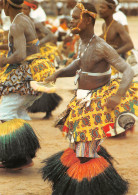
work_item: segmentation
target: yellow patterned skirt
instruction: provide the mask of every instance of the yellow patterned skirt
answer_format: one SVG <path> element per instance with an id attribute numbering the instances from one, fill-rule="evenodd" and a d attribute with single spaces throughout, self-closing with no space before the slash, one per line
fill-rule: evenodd
<path id="1" fill-rule="evenodd" d="M 49 43 L 46 43 L 41 47 L 40 48 L 41 55 L 48 59 L 52 62 L 54 62 L 55 57 L 57 57 L 61 58 L 61 56 L 56 45 L 52 43 L 48 42 Z"/>
<path id="2" fill-rule="evenodd" d="M 67 133 L 67 135 L 70 138 L 71 142 L 86 142 L 103 139 L 103 138 L 113 136 L 121 132 L 117 132 L 115 125 L 116 123 L 117 118 L 123 113 L 130 113 L 134 115 L 138 116 L 138 83 L 132 83 L 131 87 L 129 89 L 126 94 L 122 99 L 120 103 L 114 110 L 108 109 L 105 105 L 107 99 L 113 95 L 115 95 L 118 89 L 120 81 L 119 79 L 115 79 L 110 82 L 110 83 L 103 86 L 95 90 L 90 91 L 91 95 L 89 100 L 89 104 L 86 102 L 82 104 L 81 101 L 83 100 L 77 100 L 76 95 L 75 97 L 69 104 L 67 107 L 66 111 L 63 112 L 60 116 L 56 123 L 56 126 L 62 127 L 62 131 Z"/>
<path id="3" fill-rule="evenodd" d="M 118 75 L 119 73 L 119 71 L 112 66 L 111 67 L 112 71 L 111 75 Z"/>
<path id="4" fill-rule="evenodd" d="M 20 64 L 8 64 L 3 68 L 1 68 L 0 73 L 0 96 L 3 95 L 7 95 L 10 93 L 17 93 L 21 95 L 26 95 L 28 94 L 33 95 L 39 93 L 35 91 L 30 87 L 30 81 L 35 81 L 40 82 L 44 81 L 45 78 L 51 75 L 55 72 L 55 69 L 53 63 L 47 59 L 46 59 L 39 54 L 35 54 L 26 58 L 26 60 Z"/>
<path id="5" fill-rule="evenodd" d="M 5 50 L 0 50 L 0 57 L 4 55 L 7 56 L 8 52 Z"/>

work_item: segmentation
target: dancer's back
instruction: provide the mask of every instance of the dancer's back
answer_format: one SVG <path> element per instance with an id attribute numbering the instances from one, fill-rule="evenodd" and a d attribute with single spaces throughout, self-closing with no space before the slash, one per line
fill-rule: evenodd
<path id="1" fill-rule="evenodd" d="M 15 16 L 15 17 L 10 28 L 9 39 L 10 44 L 13 46 L 13 53 L 18 50 L 21 50 L 22 54 L 26 54 L 26 58 L 28 56 L 39 52 L 39 48 L 38 47 L 36 44 L 37 41 L 37 37 L 34 24 L 29 17 L 26 16 L 22 13 L 20 13 Z M 36 39 L 36 43 L 35 41 Z"/>

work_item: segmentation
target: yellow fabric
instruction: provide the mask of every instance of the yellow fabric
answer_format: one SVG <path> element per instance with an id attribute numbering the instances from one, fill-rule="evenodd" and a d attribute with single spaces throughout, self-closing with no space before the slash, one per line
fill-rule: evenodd
<path id="1" fill-rule="evenodd" d="M 6 56 L 8 52 L 6 51 L 8 50 L 0 50 L 0 56 L 1 58 L 4 54 Z"/>
<path id="2" fill-rule="evenodd" d="M 116 74 L 120 72 L 112 66 L 111 67 L 112 71 L 111 75 L 115 75 Z"/>
<path id="3" fill-rule="evenodd" d="M 9 134 L 18 130 L 23 126 L 25 126 L 23 125 L 27 122 L 25 120 L 19 119 L 14 119 L 7 121 L 1 124 L 0 125 L 0 136 L 4 136 Z"/>
<path id="4" fill-rule="evenodd" d="M 0 66 L 0 82 L 2 82 L 6 79 L 2 77 L 4 76 L 5 78 L 4 74 L 4 73 L 8 67 L 10 65 L 8 64 L 2 68 Z"/>
<path id="5" fill-rule="evenodd" d="M 0 83 L 2 83 L 8 80 L 12 80 L 13 75 L 16 76 L 16 74 L 17 68 L 21 73 L 22 74 L 26 74 L 24 75 L 32 76 L 32 80 L 38 81 L 44 81 L 45 78 L 53 74 L 55 71 L 54 65 L 47 59 L 41 58 L 40 59 L 40 54 L 35 54 L 26 58 L 26 62 L 25 60 L 21 65 L 19 65 L 14 68 L 14 64 L 13 67 L 13 69 L 11 65 L 8 64 L 4 67 L 0 69 Z M 20 83 L 20 77 L 18 77 L 16 81 L 16 83 Z M 7 72 L 7 69 L 11 66 L 11 70 Z M 31 60 L 31 62 L 27 62 L 27 60 Z M 39 55 L 39 58 L 36 57 L 38 57 Z"/>
<path id="6" fill-rule="evenodd" d="M 34 59 L 30 65 L 32 75 L 33 79 L 34 80 L 38 82 L 43 81 L 44 81 L 45 78 L 51 75 L 55 72 L 55 68 L 53 64 L 53 62 L 52 64 L 49 60 L 45 59 Z"/>
<path id="7" fill-rule="evenodd" d="M 52 62 L 54 62 L 55 56 L 60 56 L 60 54 L 59 54 L 57 46 L 54 44 L 49 42 L 45 44 L 41 47 L 40 48 L 41 55 L 45 57 L 46 58 L 47 58 Z"/>
<path id="8" fill-rule="evenodd" d="M 27 58 L 23 61 L 31 60 L 42 57 L 41 54 L 42 53 L 35 53 L 37 54 L 33 54 L 29 56 L 27 56 Z"/>
<path id="9" fill-rule="evenodd" d="M 111 136 L 115 135 L 115 132 L 113 127 L 117 117 L 122 113 L 125 112 L 130 112 L 138 116 L 138 83 L 133 83 L 127 92 L 125 97 L 122 97 L 121 103 L 113 110 L 107 108 L 105 105 L 107 98 L 108 98 L 115 94 L 118 89 L 120 81 L 119 79 L 115 79 L 117 80 L 113 80 L 108 84 L 106 85 L 101 88 L 92 91 L 90 106 L 86 107 L 86 102 L 83 106 L 80 104 L 81 100 L 77 100 L 76 97 L 72 100 L 68 106 L 68 110 L 70 110 L 70 112 L 64 124 L 63 131 L 67 129 L 68 129 L 68 131 L 73 133 L 73 135 L 75 142 L 85 141 L 90 141 L 102 139 L 107 136 L 105 132 L 109 127 L 111 135 Z"/>

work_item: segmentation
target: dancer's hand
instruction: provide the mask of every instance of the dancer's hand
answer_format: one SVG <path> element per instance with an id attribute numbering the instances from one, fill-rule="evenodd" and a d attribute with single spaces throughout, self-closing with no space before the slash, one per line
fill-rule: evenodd
<path id="1" fill-rule="evenodd" d="M 107 99 L 107 103 L 104 105 L 108 108 L 113 109 L 119 104 L 121 100 L 121 96 L 115 95 L 113 96 L 111 96 L 111 97 Z"/>
<path id="2" fill-rule="evenodd" d="M 4 55 L 0 57 L 0 67 L 4 67 L 6 64 L 6 56 Z"/>
<path id="3" fill-rule="evenodd" d="M 52 82 L 55 83 L 57 78 L 56 79 L 56 75 L 54 74 L 48 77 L 44 80 L 46 83 Z"/>

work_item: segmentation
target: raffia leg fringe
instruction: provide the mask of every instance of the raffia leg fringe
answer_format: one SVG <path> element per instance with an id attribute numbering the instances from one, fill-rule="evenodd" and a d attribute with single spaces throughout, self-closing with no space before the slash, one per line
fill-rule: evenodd
<path id="1" fill-rule="evenodd" d="M 66 173 L 67 167 L 65 167 L 62 163 L 60 159 L 63 154 L 63 150 L 62 152 L 60 152 L 43 161 L 42 163 L 45 163 L 45 165 L 42 169 L 41 171 L 42 175 L 42 177 L 44 181 L 47 180 L 51 181 L 53 184 L 58 182 L 62 176 L 63 173 L 64 175 L 65 171 Z"/>
<path id="2" fill-rule="evenodd" d="M 51 112 L 58 107 L 60 103 L 62 100 L 62 99 L 58 94 L 54 93 L 49 94 L 47 93 L 43 93 L 43 95 L 31 105 L 28 109 L 29 112 L 33 113 L 42 112 L 46 112 L 47 114 L 45 118 L 46 120 L 49 116 L 50 117 Z"/>
<path id="3" fill-rule="evenodd" d="M 75 153 L 72 149 L 68 148 L 68 149 L 55 155 L 54 155 L 43 162 L 47 164 L 46 165 L 42 170 L 43 178 L 45 180 L 47 179 L 52 182 L 53 186 L 53 195 L 92 195 L 90 194 L 97 195 L 122 195 L 126 193 L 128 188 L 128 184 L 127 181 L 123 180 L 119 174 L 116 171 L 113 166 L 109 163 L 102 157 L 94 159 L 90 159 L 90 160 L 84 163 L 80 163 L 80 162 L 79 158 L 77 158 Z"/>
<path id="4" fill-rule="evenodd" d="M 54 180 L 58 180 L 61 175 L 61 170 L 66 172 L 68 168 L 69 167 L 79 159 L 77 158 L 74 152 L 71 148 L 66 149 L 66 150 L 53 155 L 50 157 L 44 160 L 42 163 L 45 163 L 46 166 L 43 167 L 41 171 L 44 181 L 48 179 L 50 181 L 54 182 Z M 99 145 L 98 150 L 99 151 L 97 151 L 99 155 L 104 157 L 111 165 L 112 163 L 113 157 L 111 156 L 103 146 Z M 64 163 L 62 163 L 62 159 L 64 159 Z M 65 166 L 64 167 L 65 160 L 66 162 Z M 55 171 L 56 169 L 56 173 Z"/>
<path id="5" fill-rule="evenodd" d="M 104 157 L 104 159 L 106 159 L 112 166 L 112 161 L 115 159 L 111 156 L 112 155 L 108 153 L 108 152 L 103 146 L 99 145 L 97 149 L 97 151 L 98 155 Z"/>
<path id="6" fill-rule="evenodd" d="M 33 158 L 34 158 L 37 150 L 38 149 L 40 148 L 40 145 L 37 137 L 31 126 L 25 121 L 21 119 L 14 119 L 1 124 L 0 125 L 0 160 L 6 168 L 15 168 L 26 164 L 27 162 L 28 164 L 28 158 L 29 160 Z"/>

